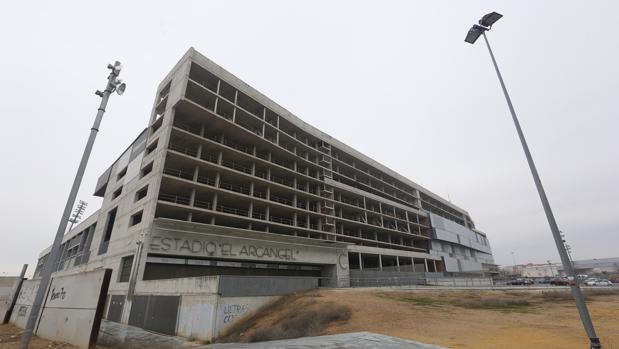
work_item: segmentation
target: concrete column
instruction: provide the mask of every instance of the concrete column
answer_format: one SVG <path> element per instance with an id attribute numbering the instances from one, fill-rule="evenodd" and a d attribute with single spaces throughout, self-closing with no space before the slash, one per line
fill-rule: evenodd
<path id="1" fill-rule="evenodd" d="M 204 137 L 205 133 L 205 125 L 203 124 L 201 124 L 200 132 L 200 136 L 203 137 Z"/>
<path id="2" fill-rule="evenodd" d="M 248 213 L 248 217 L 251 218 L 252 218 L 253 212 L 253 200 L 251 200 L 249 204 Z"/>
<path id="3" fill-rule="evenodd" d="M 270 200 L 270 186 L 267 186 L 266 191 L 266 200 Z"/>
<path id="4" fill-rule="evenodd" d="M 415 272 L 416 272 L 415 267 L 414 259 L 415 258 L 411 257 L 412 267 L 412 271 Z"/>
<path id="5" fill-rule="evenodd" d="M 212 201 L 212 210 L 216 210 L 218 198 L 217 193 L 214 193 Z"/>
<path id="6" fill-rule="evenodd" d="M 266 179 L 270 181 L 271 179 L 271 170 L 269 166 L 267 169 L 267 177 Z"/>
<path id="7" fill-rule="evenodd" d="M 308 214 L 306 214 L 306 228 L 309 228 L 310 226 L 310 215 Z"/>
<path id="8" fill-rule="evenodd" d="M 195 166 L 194 169 L 193 177 L 193 181 L 197 181 L 197 180 L 199 176 L 199 166 Z"/>
<path id="9" fill-rule="evenodd" d="M 251 183 L 250 181 L 250 196 L 253 196 L 254 194 L 254 190 L 255 188 L 253 180 Z"/>
<path id="10" fill-rule="evenodd" d="M 399 256 L 396 256 L 396 260 L 397 270 L 399 272 L 401 271 L 400 268 L 399 260 Z"/>
<path id="11" fill-rule="evenodd" d="M 221 175 L 219 171 L 216 172 L 215 181 L 215 187 L 219 187 L 221 178 Z"/>
<path id="12" fill-rule="evenodd" d="M 360 270 L 364 269 L 363 268 L 362 263 L 363 265 L 362 261 L 362 258 L 361 253 L 358 253 L 359 263 Z"/>
<path id="13" fill-rule="evenodd" d="M 297 207 L 297 195 L 295 192 L 293 195 L 293 207 L 297 208 L 295 207 Z"/>
<path id="14" fill-rule="evenodd" d="M 270 215 L 270 208 L 267 204 L 265 211 L 265 217 L 266 221 L 269 221 Z"/>
<path id="15" fill-rule="evenodd" d="M 297 212 L 294 212 L 293 215 L 293 226 L 295 226 L 296 228 L 297 224 L 297 220 L 298 222 L 297 216 Z"/>
<path id="16" fill-rule="evenodd" d="M 255 162 L 252 162 L 251 173 L 252 176 L 255 176 L 256 170 L 256 166 Z"/>
<path id="17" fill-rule="evenodd" d="M 192 206 L 194 206 L 195 201 L 196 189 L 194 188 L 192 188 L 190 194 L 190 201 L 189 205 Z"/>
<path id="18" fill-rule="evenodd" d="M 429 271 L 428 266 L 427 259 L 424 258 L 425 272 L 428 272 Z"/>
<path id="19" fill-rule="evenodd" d="M 434 270 L 434 272 L 437 272 L 436 260 L 433 260 Z"/>
<path id="20" fill-rule="evenodd" d="M 202 144 L 199 144 L 198 146 L 197 153 L 196 157 L 199 158 L 201 158 L 202 150 Z"/>
<path id="21" fill-rule="evenodd" d="M 217 160 L 217 164 L 220 165 L 222 164 L 223 156 L 223 152 L 221 151 L 219 151 Z"/>
<path id="22" fill-rule="evenodd" d="M 382 261 L 382 255 L 379 254 L 378 256 L 379 258 L 379 268 L 381 272 L 383 270 Z"/>

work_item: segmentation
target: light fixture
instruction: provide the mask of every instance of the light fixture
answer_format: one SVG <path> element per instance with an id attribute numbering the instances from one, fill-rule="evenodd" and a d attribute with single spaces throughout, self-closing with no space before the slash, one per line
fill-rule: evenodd
<path id="1" fill-rule="evenodd" d="M 501 18 L 502 18 L 502 15 L 496 12 L 492 12 L 483 16 L 478 22 L 481 25 L 489 29 L 490 29 L 493 24 Z"/>
<path id="2" fill-rule="evenodd" d="M 465 38 L 465 42 L 472 44 L 474 44 L 481 34 L 487 29 L 479 25 L 475 24 L 468 32 Z"/>

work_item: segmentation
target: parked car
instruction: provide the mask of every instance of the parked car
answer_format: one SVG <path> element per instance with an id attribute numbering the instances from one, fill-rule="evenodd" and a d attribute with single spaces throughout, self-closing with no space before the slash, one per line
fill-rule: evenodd
<path id="1" fill-rule="evenodd" d="M 588 278 L 588 279 L 584 281 L 584 284 L 588 286 L 595 286 L 598 281 L 602 279 L 596 278 Z"/>
<path id="2" fill-rule="evenodd" d="M 532 285 L 533 283 L 533 281 L 529 279 L 523 278 L 518 278 L 516 279 L 509 280 L 505 283 L 508 285 Z"/>
<path id="3" fill-rule="evenodd" d="M 559 286 L 565 286 L 570 284 L 570 283 L 569 279 L 565 278 L 555 278 L 550 281 L 551 286 L 552 285 Z"/>
<path id="4" fill-rule="evenodd" d="M 595 282 L 594 286 L 613 286 L 613 283 L 606 279 L 599 279 Z"/>

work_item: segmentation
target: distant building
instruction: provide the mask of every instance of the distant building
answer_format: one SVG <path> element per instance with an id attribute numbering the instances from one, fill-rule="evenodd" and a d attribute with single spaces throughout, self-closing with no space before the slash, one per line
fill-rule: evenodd
<path id="1" fill-rule="evenodd" d="M 578 260 L 573 262 L 575 271 L 578 274 L 585 274 L 608 273 L 615 273 L 619 272 L 619 257 L 615 257 L 611 258 L 602 258 L 583 260 Z M 563 269 L 560 265 L 560 272 L 563 273 Z"/>

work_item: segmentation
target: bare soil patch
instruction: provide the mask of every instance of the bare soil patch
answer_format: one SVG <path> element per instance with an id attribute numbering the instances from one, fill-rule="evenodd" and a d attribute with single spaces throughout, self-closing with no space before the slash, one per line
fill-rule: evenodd
<path id="1" fill-rule="evenodd" d="M 16 349 L 20 348 L 21 337 L 23 330 L 10 324 L 2 324 L 0 327 L 0 349 Z M 29 349 L 76 349 L 78 348 L 69 344 L 55 341 L 52 341 L 35 336 L 33 336 L 30 342 Z"/>
<path id="2" fill-rule="evenodd" d="M 309 335 L 316 335 L 363 331 L 369 331 L 454 348 L 492 348 L 501 349 L 524 348 L 560 348 L 564 349 L 588 347 L 588 341 L 568 289 L 543 290 L 414 290 L 380 289 L 340 289 L 335 290 L 321 290 L 285 297 L 237 325 L 224 340 L 229 341 L 244 341 L 270 339 L 282 330 L 289 334 L 297 330 L 297 326 L 313 327 Z M 605 348 L 619 348 L 619 290 L 587 290 L 588 304 L 597 332 Z M 340 316 L 329 315 L 319 326 L 310 326 L 307 321 L 323 311 L 344 315 Z"/>

